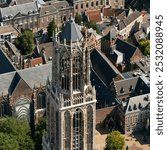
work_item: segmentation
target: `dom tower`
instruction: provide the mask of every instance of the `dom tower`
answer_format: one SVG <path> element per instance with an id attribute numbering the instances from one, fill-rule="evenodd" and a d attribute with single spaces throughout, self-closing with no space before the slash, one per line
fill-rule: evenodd
<path id="1" fill-rule="evenodd" d="M 48 81 L 47 86 L 47 135 L 43 140 L 43 149 L 48 150 L 93 150 L 95 143 L 94 139 L 95 131 L 96 102 L 96 95 L 95 88 L 91 86 L 90 77 L 90 53 L 87 47 L 87 36 L 86 31 L 84 38 L 81 33 L 77 24 L 76 25 L 74 21 L 71 17 L 63 29 L 58 38 L 56 35 L 54 42 L 54 46 L 52 66 L 52 82 Z"/>

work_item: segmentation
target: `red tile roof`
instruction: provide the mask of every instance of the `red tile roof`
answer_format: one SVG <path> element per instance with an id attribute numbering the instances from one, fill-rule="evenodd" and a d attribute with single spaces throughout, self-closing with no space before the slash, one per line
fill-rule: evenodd
<path id="1" fill-rule="evenodd" d="M 103 8 L 103 16 L 105 17 L 109 17 L 114 16 L 115 17 L 122 13 L 124 10 L 122 9 L 113 9 L 109 7 L 107 8 Z"/>
<path id="2" fill-rule="evenodd" d="M 38 57 L 38 58 L 31 59 L 31 67 L 34 67 L 43 63 L 42 57 Z"/>
<path id="3" fill-rule="evenodd" d="M 87 16 L 89 21 L 97 22 L 101 22 L 102 20 L 101 15 L 101 11 L 99 10 L 95 10 L 91 11 L 87 11 Z"/>

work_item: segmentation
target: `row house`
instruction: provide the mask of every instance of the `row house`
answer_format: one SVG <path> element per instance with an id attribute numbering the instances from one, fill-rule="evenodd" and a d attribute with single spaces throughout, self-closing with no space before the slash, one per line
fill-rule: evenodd
<path id="1" fill-rule="evenodd" d="M 39 10 L 39 27 L 40 29 L 45 28 L 47 27 L 49 22 L 53 20 L 54 17 L 56 22 L 56 23 L 58 27 L 59 27 L 67 21 L 68 21 L 68 19 L 72 13 L 73 9 L 72 8 L 69 4 L 68 2 L 64 1 L 51 1 L 42 6 Z"/>
<path id="2" fill-rule="evenodd" d="M 34 30 L 38 28 L 38 15 L 39 15 L 38 11 L 38 7 L 36 2 L 29 2 L 31 3 L 22 4 L 9 7 L 2 8 L 0 11 L 0 25 L 3 26 L 7 26 L 11 25 L 15 28 L 19 30 L 24 29 L 34 29 Z"/>
<path id="3" fill-rule="evenodd" d="M 76 13 L 81 14 L 88 10 L 92 10 L 101 9 L 104 7 L 109 6 L 107 7 L 111 6 L 113 8 L 124 8 L 124 0 L 74 0 L 76 1 L 72 0 L 68 0 L 69 2 L 73 7 L 74 11 L 74 16 Z"/>

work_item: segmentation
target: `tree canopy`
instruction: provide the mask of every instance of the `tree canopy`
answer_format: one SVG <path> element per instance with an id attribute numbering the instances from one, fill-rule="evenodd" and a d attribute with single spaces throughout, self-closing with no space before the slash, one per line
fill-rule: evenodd
<path id="1" fill-rule="evenodd" d="M 143 54 L 146 55 L 150 55 L 150 40 L 140 40 L 139 43 L 139 47 Z"/>
<path id="2" fill-rule="evenodd" d="M 16 42 L 16 46 L 19 47 L 17 48 L 21 50 L 21 54 L 25 55 L 29 54 L 33 52 L 35 46 L 34 45 L 34 36 L 32 31 L 30 30 L 23 30 L 21 34 L 17 37 Z"/>
<path id="3" fill-rule="evenodd" d="M 123 136 L 122 137 L 119 131 L 113 131 L 107 136 L 106 141 L 106 150 L 123 150 L 124 144 L 125 144 L 125 140 Z"/>
<path id="4" fill-rule="evenodd" d="M 0 149 L 15 150 L 19 150 L 17 149 L 24 150 L 34 150 L 34 144 L 32 139 L 31 136 L 30 128 L 28 122 L 24 120 L 17 120 L 16 118 L 12 118 L 9 117 L 5 118 L 1 118 L 0 121 Z"/>
<path id="5" fill-rule="evenodd" d="M 35 140 L 35 149 L 38 150 L 42 149 L 42 137 L 46 130 L 46 118 L 41 118 L 36 126 L 35 135 L 34 142 Z"/>
<path id="6" fill-rule="evenodd" d="M 98 27 L 96 23 L 92 21 L 88 21 L 90 22 L 86 22 L 85 25 L 87 28 L 91 28 L 95 30 L 96 30 L 97 34 L 98 33 L 100 32 Z"/>
<path id="7" fill-rule="evenodd" d="M 76 23 L 80 25 L 81 25 L 82 20 L 82 16 L 80 14 L 76 13 L 75 20 Z"/>
<path id="8" fill-rule="evenodd" d="M 51 41 L 53 39 L 51 38 L 53 35 L 53 31 L 54 33 L 57 27 L 54 19 L 48 24 L 47 28 L 48 36 L 48 41 Z"/>

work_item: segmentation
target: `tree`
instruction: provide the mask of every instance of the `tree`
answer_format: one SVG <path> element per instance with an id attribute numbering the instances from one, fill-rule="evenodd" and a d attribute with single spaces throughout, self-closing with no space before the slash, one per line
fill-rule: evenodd
<path id="1" fill-rule="evenodd" d="M 123 150 L 123 149 L 125 142 L 123 135 L 122 137 L 119 131 L 113 131 L 107 136 L 106 141 L 106 150 Z"/>
<path id="2" fill-rule="evenodd" d="M 82 20 L 82 16 L 77 13 L 76 12 L 75 21 L 76 23 L 80 25 L 81 25 Z"/>
<path id="3" fill-rule="evenodd" d="M 21 50 L 21 54 L 25 55 L 29 54 L 33 52 L 35 46 L 34 45 L 34 36 L 32 31 L 30 30 L 23 30 L 21 34 L 17 37 L 16 42 L 16 46 L 19 47 L 17 48 Z"/>
<path id="4" fill-rule="evenodd" d="M 35 139 L 34 137 L 35 145 L 35 149 L 38 150 L 42 149 L 42 144 L 41 146 L 42 142 L 42 137 L 46 130 L 46 118 L 41 118 L 43 119 L 40 119 L 36 127 L 35 134 Z"/>
<path id="5" fill-rule="evenodd" d="M 139 43 L 139 45 L 138 45 L 140 49 L 144 55 L 150 55 L 150 40 L 140 40 Z"/>
<path id="6" fill-rule="evenodd" d="M 10 142 L 12 149 L 29 150 L 34 150 L 34 144 L 32 139 L 31 136 L 30 128 L 28 122 L 24 120 L 17 120 L 16 118 L 12 118 L 8 117 L 6 118 L 2 118 L 0 121 L 0 138 L 4 138 L 5 139 L 9 142 Z M 3 149 L 8 149 L 8 147 L 4 141 L 3 147 L 5 148 Z"/>
<path id="7" fill-rule="evenodd" d="M 86 22 L 85 25 L 87 28 L 94 28 L 92 29 L 96 30 L 97 33 L 100 33 L 99 29 L 96 23 L 92 21 L 88 21 L 90 22 Z"/>
<path id="8" fill-rule="evenodd" d="M 16 139 L 10 137 L 10 135 L 3 133 L 0 132 L 0 149 L 3 150 L 7 149 L 8 150 L 18 150 L 19 149 L 19 145 L 17 141 L 16 140 Z"/>
<path id="9" fill-rule="evenodd" d="M 54 19 L 48 24 L 47 28 L 48 36 L 48 41 L 51 41 L 53 39 L 51 38 L 53 35 L 53 31 L 54 33 L 57 27 Z"/>

